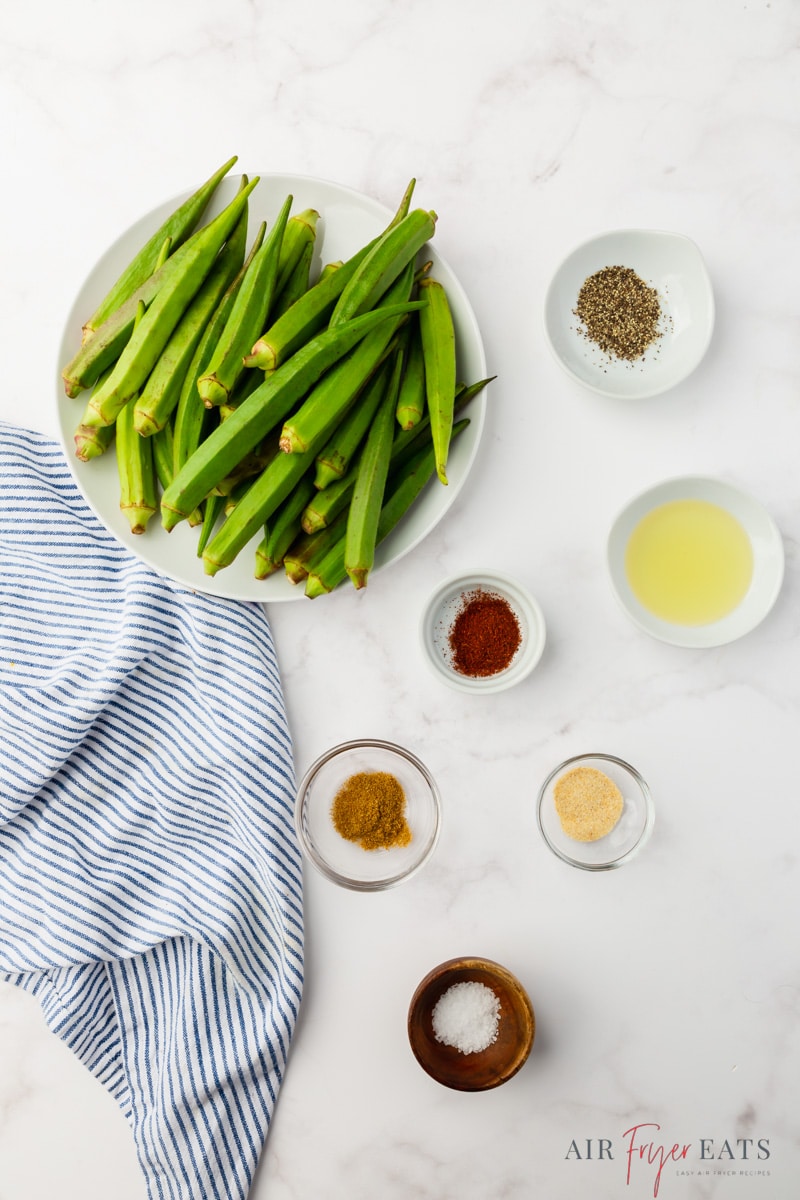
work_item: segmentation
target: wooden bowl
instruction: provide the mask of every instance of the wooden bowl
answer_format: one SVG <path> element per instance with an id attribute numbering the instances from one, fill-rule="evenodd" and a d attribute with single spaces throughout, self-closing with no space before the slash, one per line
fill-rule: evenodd
<path id="1" fill-rule="evenodd" d="M 408 1014 L 408 1034 L 411 1047 L 418 1062 L 429 1075 L 444 1086 L 463 1091 L 479 1091 L 498 1087 L 517 1073 L 529 1055 L 535 1037 L 535 1018 L 530 999 L 519 981 L 503 966 L 485 958 L 465 957 L 448 960 L 431 970 L 419 984 L 412 998 Z M 432 1012 L 440 997 L 454 984 L 469 981 L 480 982 L 493 990 L 500 1002 L 500 1014 L 496 1040 L 483 1051 L 466 1053 L 436 1040 L 433 1029 Z"/>

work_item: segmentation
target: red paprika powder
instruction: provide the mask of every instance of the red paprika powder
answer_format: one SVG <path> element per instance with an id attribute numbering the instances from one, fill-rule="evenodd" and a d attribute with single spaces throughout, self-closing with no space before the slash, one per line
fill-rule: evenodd
<path id="1" fill-rule="evenodd" d="M 464 675 L 477 678 L 495 675 L 509 666 L 521 642 L 522 635 L 518 618 L 509 602 L 501 595 L 478 588 L 463 595 L 461 606 L 450 629 L 448 637 L 454 669 Z"/>

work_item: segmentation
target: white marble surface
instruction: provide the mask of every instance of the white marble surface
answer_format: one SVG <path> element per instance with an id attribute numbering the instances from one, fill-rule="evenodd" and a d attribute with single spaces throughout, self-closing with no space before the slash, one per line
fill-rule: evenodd
<path id="1" fill-rule="evenodd" d="M 5 167 L 0 241 L 3 368 L 0 416 L 55 434 L 54 357 L 65 312 L 93 260 L 134 219 L 238 152 L 242 169 L 305 173 L 347 184 L 392 205 L 413 173 L 420 201 L 441 215 L 435 241 L 470 293 L 496 382 L 475 472 L 445 520 L 413 554 L 374 578 L 368 590 L 271 608 L 300 771 L 332 743 L 365 735 L 397 740 L 423 757 L 442 787 L 446 820 L 435 857 L 414 881 L 382 895 L 351 894 L 307 873 L 307 985 L 301 1021 L 253 1197 L 274 1200 L 490 1200 L 652 1198 L 659 1164 L 634 1155 L 629 1178 L 625 1131 L 642 1124 L 636 1143 L 690 1144 L 686 1159 L 663 1167 L 661 1200 L 794 1200 L 800 1175 L 800 974 L 798 970 L 798 537 L 800 530 L 798 347 L 798 8 L 791 0 L 596 1 L 352 0 L 97 3 L 32 0 L 0 15 L 0 142 Z M 776 517 L 788 551 L 785 587 L 769 620 L 739 643 L 702 653 L 671 648 L 640 635 L 616 607 L 603 571 L 604 536 L 617 509 L 640 488 L 672 474 L 714 473 L 755 493 Z M 559 257 L 592 233 L 630 224 L 685 232 L 701 246 L 717 292 L 717 330 L 701 369 L 674 392 L 638 405 L 603 400 L 573 385 L 549 358 L 540 329 L 543 292 Z M 0 1200 L 144 1200 L 131 1138 L 111 1099 L 47 1030 L 32 999 L 5 985 L 0 988 Z M 416 1066 L 405 1037 L 406 1006 L 417 982 L 438 961 L 465 952 L 502 960 L 526 984 L 538 1016 L 537 1042 L 529 1062 L 507 1086 L 477 1097 L 441 1089 Z M 548 620 L 549 642 L 539 669 L 515 691 L 478 699 L 445 690 L 426 670 L 417 647 L 417 617 L 429 592 L 444 574 L 476 565 L 511 571 L 537 595 Z M 534 800 L 539 781 L 560 758 L 598 748 L 628 758 L 650 781 L 657 808 L 656 832 L 642 856 L 620 871 L 597 876 L 570 869 L 547 852 L 535 827 Z M 613 1158 L 598 1159 L 598 1138 L 610 1139 Z"/>

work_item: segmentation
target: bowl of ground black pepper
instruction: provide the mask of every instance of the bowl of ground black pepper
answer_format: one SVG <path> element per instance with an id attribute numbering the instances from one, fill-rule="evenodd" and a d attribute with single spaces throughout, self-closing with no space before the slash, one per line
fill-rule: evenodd
<path id="1" fill-rule="evenodd" d="M 360 891 L 383 890 L 411 878 L 430 858 L 438 840 L 441 818 L 441 800 L 435 780 L 420 759 L 403 747 L 383 740 L 365 739 L 342 743 L 325 752 L 308 768 L 299 785 L 295 810 L 295 821 L 301 847 L 307 858 L 324 876 L 341 886 Z"/>
<path id="2" fill-rule="evenodd" d="M 500 691 L 519 683 L 531 673 L 541 658 L 546 640 L 545 620 L 538 602 L 520 583 L 501 573 L 486 570 L 454 575 L 441 583 L 428 600 L 421 620 L 420 631 L 422 647 L 427 663 L 437 678 L 458 690 L 479 693 Z"/>
<path id="3" fill-rule="evenodd" d="M 712 287 L 704 259 L 694 242 L 683 235 L 656 230 L 630 229 L 607 232 L 577 247 L 561 262 L 547 290 L 544 307 L 545 336 L 557 361 L 571 378 L 601 395 L 639 400 L 662 393 L 685 380 L 703 359 L 713 334 L 715 307 Z"/>

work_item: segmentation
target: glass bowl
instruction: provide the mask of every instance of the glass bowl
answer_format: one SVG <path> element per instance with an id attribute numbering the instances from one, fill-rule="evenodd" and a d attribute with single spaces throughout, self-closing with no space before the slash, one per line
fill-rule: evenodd
<path id="1" fill-rule="evenodd" d="M 541 658 L 546 640 L 545 620 L 539 604 L 527 590 L 510 577 L 495 571 L 482 570 L 454 575 L 441 583 L 428 600 L 421 619 L 420 636 L 426 662 L 436 676 L 455 690 L 477 693 L 495 693 L 519 683 L 531 673 Z M 504 598 L 516 617 L 520 634 L 520 643 L 508 666 L 490 675 L 468 675 L 456 669 L 449 637 L 454 622 L 468 597 L 477 591 Z"/>
<path id="2" fill-rule="evenodd" d="M 654 808 L 649 787 L 638 771 L 624 760 L 608 754 L 594 753 L 575 756 L 559 764 L 546 778 L 540 789 L 537 806 L 537 821 L 544 840 L 554 854 L 570 865 L 590 871 L 602 871 L 618 868 L 632 859 L 650 837 L 654 822 Z M 594 841 L 580 841 L 570 836 L 564 831 L 555 805 L 554 790 L 560 779 L 570 771 L 583 767 L 590 768 L 601 772 L 615 783 L 623 798 L 622 814 L 610 833 Z"/>
<path id="3" fill-rule="evenodd" d="M 410 1045 L 417 1061 L 432 1078 L 445 1086 L 462 1091 L 484 1091 L 503 1084 L 517 1073 L 529 1056 L 535 1038 L 535 1018 L 531 1001 L 519 980 L 503 966 L 487 958 L 465 957 L 450 959 L 431 970 L 417 987 L 410 1003 L 407 1024 Z M 484 1050 L 466 1053 L 453 1046 L 438 1041 L 434 1033 L 432 1014 L 438 1001 L 454 984 L 478 981 L 495 992 L 500 1005 L 496 1039 Z"/>
<path id="4" fill-rule="evenodd" d="M 302 849 L 308 859 L 323 875 L 341 886 L 359 891 L 383 890 L 408 879 L 420 869 L 433 853 L 439 836 L 441 817 L 440 793 L 431 774 L 416 756 L 399 746 L 385 741 L 365 739 L 347 742 L 334 747 L 318 758 L 306 772 L 298 788 L 295 812 L 296 828 Z M 407 844 L 368 850 L 341 835 L 334 826 L 331 809 L 335 796 L 344 783 L 354 774 L 388 772 L 400 783 L 405 795 L 405 816 L 412 836 Z"/>
<path id="5" fill-rule="evenodd" d="M 571 378 L 599 394 L 618 398 L 641 399 L 664 392 L 680 383 L 699 365 L 709 345 L 714 328 L 715 306 L 710 279 L 702 256 L 696 244 L 683 235 L 658 230 L 625 229 L 604 233 L 578 246 L 560 263 L 545 296 L 544 315 L 545 337 L 556 360 Z M 661 314 L 658 326 L 660 335 L 647 349 L 641 358 L 630 361 L 610 356 L 588 339 L 574 311 L 582 285 L 589 277 L 608 266 L 630 267 L 644 282 L 657 291 Z"/>

